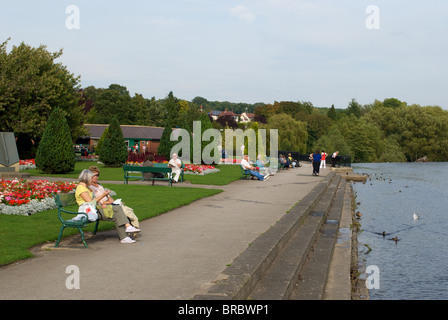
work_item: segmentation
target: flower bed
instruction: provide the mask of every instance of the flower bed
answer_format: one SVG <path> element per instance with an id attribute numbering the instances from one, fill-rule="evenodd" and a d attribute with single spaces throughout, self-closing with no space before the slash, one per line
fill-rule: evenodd
<path id="1" fill-rule="evenodd" d="M 72 192 L 76 188 L 77 182 L 52 182 L 45 180 L 10 180 L 0 179 L 0 214 L 9 214 L 30 215 L 36 212 L 56 208 L 53 198 L 53 193 L 65 193 Z"/>
<path id="2" fill-rule="evenodd" d="M 218 172 L 221 170 L 215 168 L 214 166 L 208 165 L 200 165 L 190 164 L 186 164 L 185 167 L 184 174 L 193 174 L 202 175 Z"/>
<path id="3" fill-rule="evenodd" d="M 25 160 L 19 160 L 19 171 L 21 171 L 29 169 L 34 169 L 36 168 L 35 161 L 34 159 L 27 159 Z"/>
<path id="4" fill-rule="evenodd" d="M 76 161 L 98 161 L 99 157 L 98 155 L 89 155 L 87 156 L 80 156 L 76 158 Z"/>
<path id="5" fill-rule="evenodd" d="M 184 174 L 192 174 L 203 175 L 218 172 L 221 170 L 215 168 L 214 166 L 208 165 L 185 164 L 185 169 Z M 142 162 L 133 161 L 129 161 L 125 163 L 128 165 L 142 166 Z M 169 163 L 166 161 L 162 162 L 165 163 Z"/>
<path id="6" fill-rule="evenodd" d="M 241 159 L 231 158 L 222 158 L 221 161 L 221 163 L 228 164 L 239 164 L 241 163 Z"/>

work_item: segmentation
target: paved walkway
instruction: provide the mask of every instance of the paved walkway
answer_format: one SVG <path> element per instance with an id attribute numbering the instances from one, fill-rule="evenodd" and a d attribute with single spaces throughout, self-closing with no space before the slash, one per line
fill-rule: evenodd
<path id="1" fill-rule="evenodd" d="M 219 274 L 261 234 L 278 221 L 286 211 L 290 209 L 313 189 L 330 170 L 321 170 L 321 176 L 311 176 L 312 169 L 306 164 L 301 167 L 288 171 L 283 170 L 264 182 L 253 180 L 236 181 L 226 186 L 218 186 L 225 191 L 217 195 L 196 201 L 191 204 L 141 222 L 142 233 L 135 244 L 120 244 L 115 230 L 103 232 L 87 238 L 89 249 L 80 248 L 79 236 L 72 237 L 61 242 L 62 250 L 38 251 L 37 257 L 0 268 L 0 299 L 163 299 L 167 300 L 190 299 L 207 287 Z M 67 289 L 66 282 L 73 275 L 72 271 L 65 272 L 70 264 L 78 267 L 80 278 L 80 289 Z M 195 186 L 191 184 L 179 184 L 172 187 Z"/>

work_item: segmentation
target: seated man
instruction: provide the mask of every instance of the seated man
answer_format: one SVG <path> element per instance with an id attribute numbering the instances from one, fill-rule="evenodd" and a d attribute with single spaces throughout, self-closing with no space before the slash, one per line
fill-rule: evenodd
<path id="1" fill-rule="evenodd" d="M 268 179 L 269 178 L 269 174 L 267 174 L 264 176 L 255 170 L 255 169 L 249 162 L 249 158 L 247 154 L 245 154 L 242 161 L 241 160 L 241 165 L 244 170 L 249 170 L 249 171 L 251 175 L 256 177 L 257 178 L 261 181 L 264 181 Z"/>
<path id="2" fill-rule="evenodd" d="M 180 159 L 179 160 L 176 153 L 173 153 L 172 157 L 168 163 L 168 166 L 172 168 L 172 174 L 174 173 L 175 175 L 173 179 L 174 181 L 172 182 L 177 183 L 179 178 L 179 177 L 181 173 L 181 169 L 182 163 Z"/>

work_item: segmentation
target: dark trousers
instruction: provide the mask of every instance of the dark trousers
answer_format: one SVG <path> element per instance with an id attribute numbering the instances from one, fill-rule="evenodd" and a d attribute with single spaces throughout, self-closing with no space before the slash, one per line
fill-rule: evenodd
<path id="1" fill-rule="evenodd" d="M 318 175 L 319 173 L 319 169 L 321 161 L 313 161 L 313 174 L 317 173 Z"/>

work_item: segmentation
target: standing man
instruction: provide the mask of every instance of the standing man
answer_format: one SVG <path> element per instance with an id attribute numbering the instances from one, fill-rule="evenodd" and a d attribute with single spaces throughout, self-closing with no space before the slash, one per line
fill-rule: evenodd
<path id="1" fill-rule="evenodd" d="M 335 167 L 336 159 L 338 155 L 339 151 L 337 151 L 333 153 L 332 156 L 332 167 Z"/>

